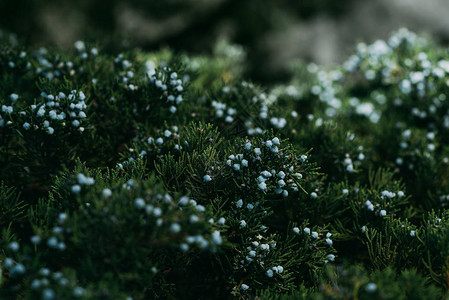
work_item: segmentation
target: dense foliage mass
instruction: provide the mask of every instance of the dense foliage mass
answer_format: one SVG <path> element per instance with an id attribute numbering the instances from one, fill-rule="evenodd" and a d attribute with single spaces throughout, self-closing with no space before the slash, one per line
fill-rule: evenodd
<path id="1" fill-rule="evenodd" d="M 354 54 L 341 66 L 329 68 L 296 63 L 291 83 L 264 88 L 243 80 L 245 53 L 238 47 L 220 43 L 212 57 L 175 55 L 169 51 L 146 53 L 131 49 L 120 53 L 78 41 L 71 52 L 43 49 L 29 49 L 3 33 L 0 49 L 0 228 L 0 299 L 434 299 L 446 298 L 449 287 L 449 146 L 449 101 L 446 97 L 449 84 L 449 57 L 447 50 L 403 28 L 386 41 L 357 45 Z"/>

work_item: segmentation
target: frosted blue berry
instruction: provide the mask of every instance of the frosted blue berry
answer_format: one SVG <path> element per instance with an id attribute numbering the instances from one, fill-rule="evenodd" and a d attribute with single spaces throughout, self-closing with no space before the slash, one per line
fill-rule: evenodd
<path id="1" fill-rule="evenodd" d="M 156 217 L 160 217 L 162 214 L 162 209 L 158 207 L 156 207 L 153 211 L 153 215 Z"/>
<path id="2" fill-rule="evenodd" d="M 170 231 L 173 233 L 177 233 L 180 232 L 181 228 L 181 226 L 177 223 L 173 223 L 170 227 Z"/>
<path id="3" fill-rule="evenodd" d="M 58 242 L 57 248 L 61 251 L 65 250 L 66 248 L 66 246 L 64 242 L 60 242 L 59 244 Z"/>
<path id="4" fill-rule="evenodd" d="M 293 231 L 295 234 L 299 234 L 300 233 L 300 229 L 298 227 L 294 227 L 293 230 Z"/>
<path id="5" fill-rule="evenodd" d="M 38 289 L 41 285 L 41 281 L 37 279 L 34 279 L 31 284 L 31 288 L 34 289 Z"/>
<path id="6" fill-rule="evenodd" d="M 268 178 L 272 176 L 273 175 L 269 172 L 265 170 L 266 171 L 264 171 L 261 173 L 263 177 L 264 176 L 266 178 Z"/>
<path id="7" fill-rule="evenodd" d="M 268 148 L 270 148 L 274 145 L 273 144 L 271 140 L 269 140 L 265 142 L 265 146 Z"/>
<path id="8" fill-rule="evenodd" d="M 267 244 L 261 244 L 260 246 L 261 250 L 265 250 L 263 251 L 269 250 L 269 245 Z"/>
<path id="9" fill-rule="evenodd" d="M 26 270 L 23 264 L 19 263 L 15 265 L 11 270 L 11 275 L 13 276 L 17 276 L 25 274 Z"/>
<path id="10" fill-rule="evenodd" d="M 212 234 L 212 242 L 217 245 L 221 245 L 222 243 L 222 238 L 219 231 L 214 231 Z"/>
<path id="11" fill-rule="evenodd" d="M 14 241 L 15 242 L 11 242 L 8 246 L 8 248 L 12 250 L 14 252 L 18 251 L 20 247 L 18 243 Z"/>
<path id="12" fill-rule="evenodd" d="M 78 194 L 81 190 L 81 186 L 79 185 L 74 185 L 71 187 L 71 191 L 75 194 Z"/>
<path id="13" fill-rule="evenodd" d="M 51 300 L 55 298 L 55 294 L 53 290 L 51 289 L 45 289 L 42 294 L 43 299 L 46 300 Z"/>
<path id="14" fill-rule="evenodd" d="M 266 186 L 265 182 L 262 182 L 258 184 L 259 189 L 264 190 L 266 190 Z"/>
<path id="15" fill-rule="evenodd" d="M 241 288 L 241 290 L 245 291 L 249 289 L 249 286 L 245 284 L 242 284 L 240 288 Z"/>
<path id="16" fill-rule="evenodd" d="M 57 238 L 53 237 L 49 238 L 47 241 L 47 245 L 51 248 L 57 248 L 58 244 L 58 242 Z"/>
<path id="17" fill-rule="evenodd" d="M 181 197 L 178 203 L 180 204 L 178 205 L 184 206 L 188 205 L 190 199 L 186 196 L 182 196 L 184 197 Z"/>
<path id="18" fill-rule="evenodd" d="M 312 232 L 311 236 L 316 239 L 318 238 L 318 233 L 314 231 L 315 232 Z"/>
<path id="19" fill-rule="evenodd" d="M 301 173 L 295 173 L 292 175 L 298 178 L 298 179 L 302 179 L 302 177 L 303 177 Z"/>
<path id="20" fill-rule="evenodd" d="M 32 244 L 33 243 L 35 245 L 39 244 L 41 241 L 41 240 L 40 236 L 36 235 L 33 235 L 30 239 Z"/>
<path id="21" fill-rule="evenodd" d="M 254 150 L 256 155 L 259 156 L 261 155 L 261 151 L 260 148 L 255 148 Z"/>
<path id="22" fill-rule="evenodd" d="M 374 283 L 369 283 L 365 286 L 367 287 L 365 288 L 367 292 L 371 293 L 376 291 L 377 287 L 378 286 Z"/>
<path id="23" fill-rule="evenodd" d="M 386 210 L 381 210 L 380 212 L 380 216 L 384 217 L 384 216 L 388 215 L 387 214 Z"/>
<path id="24" fill-rule="evenodd" d="M 79 287 L 75 287 L 73 291 L 73 295 L 76 297 L 80 297 L 84 295 L 85 295 L 85 290 L 83 288 Z"/>
<path id="25" fill-rule="evenodd" d="M 112 195 L 112 191 L 108 188 L 104 189 L 103 188 L 102 195 L 105 197 L 110 197 Z"/>
<path id="26" fill-rule="evenodd" d="M 202 213 L 205 212 L 205 207 L 202 205 L 197 205 L 196 208 L 197 211 Z"/>
<path id="27" fill-rule="evenodd" d="M 46 276 L 50 275 L 50 270 L 46 268 L 42 268 L 39 272 L 40 275 L 42 276 Z"/>
<path id="28" fill-rule="evenodd" d="M 3 261 L 3 266 L 8 269 L 9 269 L 14 266 L 14 260 L 8 257 Z"/>
<path id="29" fill-rule="evenodd" d="M 203 182 L 209 182 L 213 179 L 208 175 L 204 175 L 203 178 Z"/>
<path id="30" fill-rule="evenodd" d="M 47 133 L 50 135 L 52 135 L 54 133 L 54 129 L 52 127 L 48 127 L 47 129 Z"/>
<path id="31" fill-rule="evenodd" d="M 168 130 L 165 130 L 164 132 L 164 136 L 168 138 L 169 137 L 173 134 Z"/>
<path id="32" fill-rule="evenodd" d="M 135 199 L 135 204 L 136 208 L 141 209 L 145 207 L 145 203 L 144 199 L 140 198 L 136 198 L 138 199 Z"/>
<path id="33" fill-rule="evenodd" d="M 185 252 L 189 249 L 189 245 L 185 243 L 182 243 L 180 246 L 181 251 Z"/>
<path id="34" fill-rule="evenodd" d="M 12 102 L 16 102 L 17 101 L 19 97 L 18 94 L 14 93 L 10 94 L 10 97 L 9 97 Z"/>
<path id="35" fill-rule="evenodd" d="M 266 178 L 261 175 L 261 176 L 258 177 L 257 180 L 260 184 L 260 182 L 264 182 L 268 179 Z"/>
<path id="36" fill-rule="evenodd" d="M 243 201 L 244 200 L 240 199 L 236 202 L 236 206 L 239 208 L 241 208 L 243 205 Z"/>
<path id="37" fill-rule="evenodd" d="M 266 271 L 266 276 L 270 278 L 273 277 L 273 273 L 274 274 L 272 270 L 270 269 Z"/>

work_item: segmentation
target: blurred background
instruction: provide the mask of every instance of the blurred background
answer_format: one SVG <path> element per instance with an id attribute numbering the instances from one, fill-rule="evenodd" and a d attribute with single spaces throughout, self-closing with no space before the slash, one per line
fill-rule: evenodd
<path id="1" fill-rule="evenodd" d="M 266 84 L 288 78 L 290 61 L 296 59 L 323 64 L 342 63 L 357 41 L 371 42 L 380 38 L 385 39 L 392 31 L 404 26 L 413 31 L 429 33 L 441 43 L 448 44 L 449 37 L 449 0 L 443 0 L 287 0 L 76 0 L 0 0 L 0 29 L 15 33 L 22 40 L 31 45 L 69 48 L 78 39 L 96 41 L 99 36 L 111 43 L 125 41 L 128 45 L 150 51 L 168 47 L 178 52 L 196 54 L 210 54 L 218 41 L 222 39 L 241 45 L 248 54 L 248 77 L 254 81 Z"/>

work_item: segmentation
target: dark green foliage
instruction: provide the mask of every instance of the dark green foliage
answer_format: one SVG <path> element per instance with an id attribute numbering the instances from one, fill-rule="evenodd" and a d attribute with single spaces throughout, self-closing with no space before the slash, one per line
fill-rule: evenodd
<path id="1" fill-rule="evenodd" d="M 244 52 L 227 44 L 218 44 L 215 57 L 191 57 L 175 55 L 169 51 L 150 53 L 130 50 L 119 53 L 77 41 L 74 51 L 34 50 L 6 41 L 0 50 L 0 163 L 0 223 L 2 230 L 0 244 L 0 298 L 11 299 L 249 299 L 378 299 L 442 299 L 448 291 L 449 257 L 448 223 L 448 149 L 449 108 L 445 99 L 449 61 L 444 59 L 446 52 L 403 29 L 389 41 L 357 46 L 356 54 L 341 67 L 330 69 L 302 65 L 288 86 L 260 87 L 241 79 Z"/>
<path id="2" fill-rule="evenodd" d="M 339 265 L 341 266 L 326 268 L 326 277 L 317 290 L 308 290 L 303 287 L 294 293 L 290 295 L 275 296 L 271 294 L 267 293 L 265 299 L 287 300 L 288 299 L 388 299 L 438 299 L 442 298 L 442 294 L 435 286 L 429 285 L 427 280 L 421 276 L 413 269 L 406 270 L 398 274 L 391 268 L 387 268 L 382 271 L 373 272 L 371 274 L 361 267 L 355 266 Z"/>

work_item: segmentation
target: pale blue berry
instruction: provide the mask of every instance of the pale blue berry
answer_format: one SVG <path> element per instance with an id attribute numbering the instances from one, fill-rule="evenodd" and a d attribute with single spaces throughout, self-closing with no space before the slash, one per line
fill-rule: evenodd
<path id="1" fill-rule="evenodd" d="M 240 199 L 236 202 L 236 206 L 239 208 L 241 208 L 243 205 L 243 201 L 244 200 Z"/>
<path id="2" fill-rule="evenodd" d="M 136 208 L 141 209 L 145 207 L 145 203 L 144 199 L 140 198 L 136 198 L 138 199 L 135 199 L 135 204 Z"/>
<path id="3" fill-rule="evenodd" d="M 81 190 L 81 186 L 79 185 L 74 185 L 71 187 L 71 191 L 76 194 L 78 194 Z"/>
<path id="4" fill-rule="evenodd" d="M 181 228 L 181 226 L 177 223 L 173 223 L 170 227 L 170 231 L 173 233 L 177 233 L 180 232 Z"/>
<path id="5" fill-rule="evenodd" d="M 36 235 L 33 235 L 30 239 L 33 244 L 36 245 L 40 243 L 41 241 L 41 240 L 40 236 Z"/>
<path id="6" fill-rule="evenodd" d="M 9 243 L 8 248 L 12 250 L 14 252 L 18 251 L 20 247 L 18 243 L 14 241 L 14 242 Z"/>
<path id="7" fill-rule="evenodd" d="M 53 290 L 51 289 L 45 289 L 43 292 L 42 296 L 44 300 L 51 300 L 55 298 L 55 294 Z"/>
<path id="8" fill-rule="evenodd" d="M 106 189 L 103 189 L 102 194 L 104 197 L 110 197 L 112 195 L 112 191 L 108 188 L 104 188 Z"/>
<path id="9" fill-rule="evenodd" d="M 365 286 L 367 287 L 365 288 L 367 292 L 371 293 L 376 291 L 377 287 L 378 286 L 374 283 L 369 283 Z"/>
<path id="10" fill-rule="evenodd" d="M 219 231 L 214 231 L 212 234 L 212 242 L 217 245 L 221 245 L 222 243 L 222 238 Z"/>
<path id="11" fill-rule="evenodd" d="M 10 95 L 10 99 L 12 102 L 16 102 L 17 101 L 19 97 L 18 94 L 14 93 L 13 93 L 11 94 Z"/>

